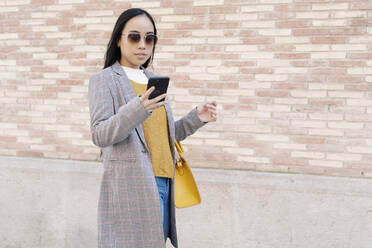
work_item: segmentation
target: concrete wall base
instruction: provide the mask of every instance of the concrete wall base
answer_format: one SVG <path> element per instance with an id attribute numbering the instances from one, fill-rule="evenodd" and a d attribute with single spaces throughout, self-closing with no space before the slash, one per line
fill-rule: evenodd
<path id="1" fill-rule="evenodd" d="M 224 248 L 228 247 L 271 248 L 370 248 L 372 243 L 372 179 L 317 176 L 293 174 L 263 173 L 247 171 L 196 169 L 193 170 L 203 199 L 201 205 L 176 211 L 180 248 Z M 101 163 L 59 160 L 7 157 L 0 157 L 0 247 L 15 248 L 68 248 L 96 247 L 96 233 L 97 227 L 96 214 L 100 182 L 103 169 Z"/>

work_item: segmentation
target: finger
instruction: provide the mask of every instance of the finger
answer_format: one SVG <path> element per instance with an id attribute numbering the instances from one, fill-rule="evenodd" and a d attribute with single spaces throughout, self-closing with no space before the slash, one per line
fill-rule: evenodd
<path id="1" fill-rule="evenodd" d="M 164 103 L 166 102 L 157 102 L 159 103 L 152 104 L 149 108 L 150 111 L 152 111 L 166 104 Z"/>
<path id="2" fill-rule="evenodd" d="M 218 108 L 216 106 L 212 105 L 207 105 L 208 109 L 212 110 L 216 110 Z"/>
<path id="3" fill-rule="evenodd" d="M 150 95 L 155 89 L 155 87 L 153 86 L 151 87 L 145 92 L 143 96 L 145 98 L 143 99 L 148 99 L 148 98 Z"/>
<path id="4" fill-rule="evenodd" d="M 209 102 L 205 103 L 206 106 L 217 107 L 217 104 L 214 102 Z"/>
<path id="5" fill-rule="evenodd" d="M 209 101 L 208 104 L 213 106 L 217 106 L 217 102 L 215 101 Z"/>
<path id="6" fill-rule="evenodd" d="M 152 104 L 153 103 L 156 103 L 165 98 L 167 94 L 166 93 L 161 95 L 160 95 L 150 100 Z"/>
<path id="7" fill-rule="evenodd" d="M 211 113 L 217 113 L 217 110 L 212 108 L 208 108 L 206 111 L 206 112 Z"/>
<path id="8" fill-rule="evenodd" d="M 163 102 L 158 102 L 157 104 L 157 108 L 158 108 L 165 105 L 165 101 L 161 101 Z"/>
<path id="9" fill-rule="evenodd" d="M 204 105 L 203 103 L 201 107 L 202 109 L 203 110 L 209 109 L 208 108 L 208 103 L 204 103 Z"/>

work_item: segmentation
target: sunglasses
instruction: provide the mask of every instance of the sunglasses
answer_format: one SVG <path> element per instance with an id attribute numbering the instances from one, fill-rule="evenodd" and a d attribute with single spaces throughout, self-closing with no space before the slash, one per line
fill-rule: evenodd
<path id="1" fill-rule="evenodd" d="M 158 39 L 156 35 L 152 34 L 149 34 L 144 36 L 145 44 L 148 45 L 155 45 Z M 129 42 L 133 44 L 139 43 L 141 39 L 141 35 L 138 33 L 129 33 L 127 36 Z"/>

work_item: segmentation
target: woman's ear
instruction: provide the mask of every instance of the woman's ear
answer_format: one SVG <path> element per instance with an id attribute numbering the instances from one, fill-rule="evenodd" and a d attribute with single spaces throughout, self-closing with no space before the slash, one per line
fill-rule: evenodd
<path id="1" fill-rule="evenodd" d="M 120 49 L 121 37 L 117 42 L 117 47 L 119 47 Z"/>

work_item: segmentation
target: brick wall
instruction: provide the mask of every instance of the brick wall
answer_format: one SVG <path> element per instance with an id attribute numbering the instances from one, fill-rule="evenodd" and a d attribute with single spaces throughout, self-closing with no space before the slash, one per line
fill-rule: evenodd
<path id="1" fill-rule="evenodd" d="M 263 171 L 293 172 L 330 175 L 372 177 L 372 3 L 367 0 L 332 1 L 314 0 L 196 0 L 168 1 L 80 0 L 0 0 L 0 155 L 86 160 L 98 160 L 99 150 L 90 142 L 87 88 L 90 76 L 102 68 L 105 49 L 116 19 L 125 8 L 140 7 L 147 9 L 156 19 L 160 38 L 153 68 L 156 73 L 171 76 L 172 82 L 169 94 L 177 118 L 202 101 L 214 99 L 219 103 L 219 122 L 207 126 L 184 142 L 192 166 L 243 169 Z"/>

